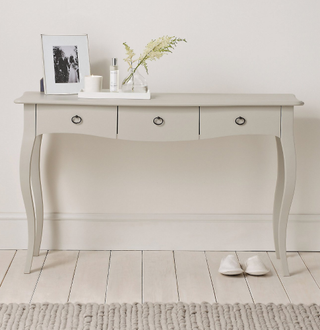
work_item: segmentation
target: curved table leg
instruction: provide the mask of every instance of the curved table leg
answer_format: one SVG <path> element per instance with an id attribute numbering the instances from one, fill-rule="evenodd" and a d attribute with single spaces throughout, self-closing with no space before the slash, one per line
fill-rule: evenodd
<path id="1" fill-rule="evenodd" d="M 279 226 L 279 219 L 281 206 L 282 202 L 284 182 L 284 162 L 281 141 L 279 137 L 275 137 L 276 141 L 277 152 L 278 168 L 277 180 L 274 200 L 273 215 L 273 232 L 276 255 L 276 256 L 279 260 L 280 257 L 279 248 L 279 238 L 278 234 Z"/>
<path id="2" fill-rule="evenodd" d="M 281 261 L 283 273 L 284 276 L 290 276 L 286 255 L 286 236 L 288 217 L 294 193 L 296 177 L 296 160 L 294 140 L 293 127 L 294 123 L 293 120 L 294 116 L 293 111 L 293 107 L 283 107 L 282 110 L 281 140 L 280 140 L 282 149 L 283 159 L 283 190 L 281 204 L 279 214 L 279 224 L 278 228 L 279 246 L 279 253 Z"/>
<path id="3" fill-rule="evenodd" d="M 35 140 L 35 109 L 33 105 L 25 105 L 24 118 L 24 132 L 21 150 L 20 159 L 20 182 L 22 194 L 26 211 L 27 218 L 28 222 L 28 249 L 26 262 L 25 267 L 25 273 L 30 273 L 31 269 L 32 262 L 34 250 L 35 226 L 35 216 L 33 199 L 30 178 L 31 180 L 31 161 Z"/>
<path id="4" fill-rule="evenodd" d="M 40 172 L 40 150 L 42 138 L 42 134 L 36 137 L 34 145 L 31 163 L 31 183 L 33 194 L 35 210 L 35 223 L 36 227 L 35 234 L 36 232 L 35 241 L 34 252 L 34 256 L 39 256 L 39 252 L 41 243 L 43 227 L 43 202 L 41 185 Z"/>

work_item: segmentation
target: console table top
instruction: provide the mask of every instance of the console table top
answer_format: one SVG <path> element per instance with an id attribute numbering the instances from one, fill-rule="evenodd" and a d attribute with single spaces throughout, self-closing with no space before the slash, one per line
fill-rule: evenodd
<path id="1" fill-rule="evenodd" d="M 217 106 L 221 107 L 244 106 L 299 106 L 304 104 L 303 102 L 298 100 L 293 94 L 227 94 L 193 93 L 152 93 L 150 100 L 107 99 L 88 99 L 80 98 L 76 95 L 50 95 L 39 92 L 25 92 L 22 97 L 15 100 L 15 103 L 20 104 L 42 104 L 53 105 L 57 104 L 70 105 L 118 106 L 153 106 L 171 106 L 175 107 L 184 106 Z"/>

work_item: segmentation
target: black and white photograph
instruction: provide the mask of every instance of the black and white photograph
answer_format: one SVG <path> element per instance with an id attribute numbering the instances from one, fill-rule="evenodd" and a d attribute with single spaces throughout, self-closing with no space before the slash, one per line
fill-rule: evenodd
<path id="1" fill-rule="evenodd" d="M 53 46 L 54 69 L 55 75 L 55 83 L 78 83 L 80 80 L 79 73 L 78 46 Z"/>
<path id="2" fill-rule="evenodd" d="M 78 94 L 84 87 L 84 77 L 90 75 L 90 68 L 88 44 L 88 35 L 42 35 L 43 60 L 44 68 L 44 90 L 46 94 Z"/>

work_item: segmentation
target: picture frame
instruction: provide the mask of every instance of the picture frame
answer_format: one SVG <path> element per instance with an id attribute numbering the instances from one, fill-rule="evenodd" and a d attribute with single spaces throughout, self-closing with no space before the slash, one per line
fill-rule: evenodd
<path id="1" fill-rule="evenodd" d="M 47 35 L 41 34 L 43 57 L 44 79 L 44 92 L 47 94 L 76 94 L 84 88 L 84 77 L 90 75 L 90 66 L 89 55 L 88 38 L 88 34 L 78 35 Z"/>

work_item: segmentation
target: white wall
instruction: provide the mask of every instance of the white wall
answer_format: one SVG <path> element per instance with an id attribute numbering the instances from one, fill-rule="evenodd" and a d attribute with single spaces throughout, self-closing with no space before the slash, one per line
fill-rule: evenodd
<path id="1" fill-rule="evenodd" d="M 40 34 L 75 34 L 88 33 L 92 73 L 104 75 L 104 88 L 108 86 L 108 73 L 111 57 L 119 57 L 121 78 L 125 77 L 126 65 L 122 59 L 125 55 L 122 43 L 126 42 L 139 54 L 149 40 L 167 34 L 187 38 L 188 44 L 179 44 L 172 54 L 149 64 L 150 74 L 147 78 L 151 92 L 265 93 L 293 93 L 306 104 L 302 107 L 296 107 L 295 126 L 298 166 L 296 191 L 291 211 L 296 215 L 309 214 L 320 215 L 320 91 L 320 45 L 319 41 L 320 23 L 320 2 L 316 0 L 270 0 L 266 1 L 246 0 L 177 1 L 167 0 L 152 1 L 148 0 L 123 1 L 95 0 L 16 1 L 2 0 L 0 4 L 0 94 L 1 104 L 0 137 L 0 214 L 4 220 L 12 215 L 25 212 L 19 186 L 19 157 L 23 119 L 22 107 L 12 102 L 26 90 L 38 90 L 39 80 L 42 76 L 42 60 Z M 276 160 L 275 143 L 273 137 L 231 137 L 212 140 L 166 144 L 126 142 L 83 136 L 62 135 L 44 137 L 42 157 L 42 177 L 44 188 L 45 212 L 71 213 L 182 214 L 271 214 L 276 176 Z"/>

